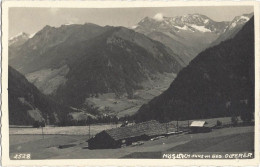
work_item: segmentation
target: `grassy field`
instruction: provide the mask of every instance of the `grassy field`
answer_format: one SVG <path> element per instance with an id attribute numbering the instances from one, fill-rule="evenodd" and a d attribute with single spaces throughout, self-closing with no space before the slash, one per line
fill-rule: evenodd
<path id="1" fill-rule="evenodd" d="M 237 134 L 230 135 L 217 137 L 215 138 L 206 138 L 193 140 L 184 144 L 179 145 L 169 149 L 165 151 L 167 152 L 179 152 L 183 153 L 187 152 L 191 153 L 194 152 L 207 153 L 226 152 L 224 153 L 233 152 L 254 152 L 254 135 L 251 131 L 251 133 Z M 162 154 L 162 152 L 135 152 L 130 154 L 123 157 L 124 158 L 155 158 L 160 159 Z"/>
<path id="2" fill-rule="evenodd" d="M 76 126 L 60 127 L 48 126 L 43 128 L 43 133 L 46 135 L 87 135 L 89 134 L 89 127 L 87 126 Z M 21 128 L 15 127 L 13 128 L 9 128 L 9 133 L 12 135 L 19 135 L 17 134 L 23 135 L 27 135 L 31 134 L 31 135 L 35 134 L 38 135 L 42 134 L 42 128 Z M 101 124 L 99 125 L 91 125 L 90 128 L 90 134 L 93 135 L 107 129 L 115 128 L 121 125 L 117 124 L 119 125 L 113 124 Z"/>
<path id="3" fill-rule="evenodd" d="M 34 159 L 46 159 L 55 156 L 56 156 L 60 153 L 55 152 L 55 148 L 58 152 L 58 147 L 63 145 L 72 144 L 75 142 L 79 145 L 78 141 L 85 142 L 86 139 L 87 141 L 87 137 L 85 136 L 62 135 L 45 135 L 44 138 L 40 135 L 10 135 L 10 153 L 31 153 L 31 158 Z"/>
<path id="4" fill-rule="evenodd" d="M 58 134 L 65 135 L 88 135 L 89 133 L 89 127 L 87 126 L 72 126 L 62 127 L 48 126 L 43 128 L 43 133 L 46 135 L 60 135 Z M 42 134 L 42 129 L 40 128 L 35 128 L 23 126 L 11 126 L 10 130 L 9 128 L 9 133 L 12 134 L 19 134 L 23 135 L 27 134 L 38 134 L 38 135 Z M 115 125 L 117 124 L 96 124 L 90 126 L 90 135 L 94 135 L 104 130 L 118 127 L 122 124 Z M 222 118 L 202 119 L 200 120 L 203 120 L 207 121 L 209 125 L 216 125 L 217 120 L 221 121 L 223 125 L 231 123 L 231 118 L 229 117 L 222 117 Z M 178 125 L 181 126 L 187 126 L 189 121 L 178 121 Z M 172 121 L 173 125 L 177 125 L 177 121 Z M 189 122 L 190 123 L 193 121 L 191 120 Z M 238 121 L 241 122 L 241 120 Z"/>
<path id="5" fill-rule="evenodd" d="M 144 144 L 136 147 L 128 146 L 123 148 L 113 149 L 101 149 L 91 150 L 87 149 L 88 145 L 86 141 L 89 137 L 86 135 L 45 135 L 43 140 L 42 135 L 20 135 L 10 134 L 10 153 L 27 152 L 31 153 L 33 159 L 74 159 L 109 158 L 160 158 L 161 152 L 170 151 L 180 151 L 190 152 L 194 151 L 207 152 L 219 151 L 220 152 L 243 151 L 252 151 L 254 148 L 254 126 L 248 126 L 246 127 L 237 127 L 217 129 L 209 133 L 187 134 L 183 134 L 175 135 L 153 141 L 144 141 Z M 66 146 L 61 150 L 60 146 Z"/>

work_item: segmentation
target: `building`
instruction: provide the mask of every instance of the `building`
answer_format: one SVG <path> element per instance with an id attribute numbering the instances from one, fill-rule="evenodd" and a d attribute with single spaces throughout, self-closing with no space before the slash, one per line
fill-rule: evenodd
<path id="1" fill-rule="evenodd" d="M 95 135 L 95 136 L 88 140 L 88 147 L 91 149 L 97 149 L 114 148 L 118 148 L 122 146 L 123 145 L 130 145 L 134 142 L 145 140 L 148 140 L 152 138 L 157 136 L 164 135 L 168 132 L 167 131 L 164 125 L 159 123 L 158 121 L 153 120 L 151 121 L 145 122 L 128 126 L 105 130 Z"/>
<path id="2" fill-rule="evenodd" d="M 194 121 L 190 124 L 189 128 L 191 133 L 197 133 L 206 132 L 210 132 L 211 130 L 210 126 L 207 125 L 209 124 L 205 121 Z"/>

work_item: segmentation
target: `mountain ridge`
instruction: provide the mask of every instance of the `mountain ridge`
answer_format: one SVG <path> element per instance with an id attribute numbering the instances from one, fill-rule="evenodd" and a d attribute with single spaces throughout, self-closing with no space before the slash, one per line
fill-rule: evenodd
<path id="1" fill-rule="evenodd" d="M 236 16 L 229 24 L 227 27 L 226 29 L 225 27 L 224 33 L 220 35 L 217 39 L 210 44 L 210 46 L 213 46 L 219 44 L 219 43 L 228 39 L 230 39 L 234 37 L 239 31 L 240 30 L 241 30 L 243 26 L 253 15 L 253 13 L 249 13 L 251 14 L 244 14 L 240 16 Z"/>
<path id="2" fill-rule="evenodd" d="M 17 53 L 18 57 L 10 61 L 10 64 L 15 66 L 15 68 L 24 73 L 29 81 L 35 84 L 41 91 L 58 99 L 60 103 L 68 104 L 77 107 L 82 105 L 87 97 L 101 93 L 106 93 L 113 92 L 119 95 L 126 92 L 131 97 L 134 89 L 139 89 L 142 82 L 150 78 L 153 74 L 166 72 L 177 73 L 183 66 L 178 59 L 178 55 L 174 54 L 171 50 L 159 42 L 146 37 L 145 35 L 123 27 L 117 27 L 107 26 L 103 27 L 92 24 L 86 24 L 82 26 L 78 25 L 65 25 L 58 28 L 54 28 L 49 26 L 44 27 L 41 31 L 35 34 L 33 38 L 29 39 Z M 65 36 L 61 35 L 64 33 L 68 34 Z"/>
<path id="3" fill-rule="evenodd" d="M 134 28 L 135 31 L 142 33 L 155 40 L 159 41 L 167 46 L 172 49 L 172 51 L 181 57 L 183 62 L 188 65 L 191 60 L 195 57 L 202 51 L 211 46 L 219 37 L 221 41 L 222 40 L 220 36 L 224 33 L 229 26 L 231 22 L 223 21 L 217 22 L 204 15 L 198 14 L 187 14 L 187 15 L 171 17 L 166 17 L 160 16 L 159 18 L 155 17 L 154 18 L 146 17 L 139 22 Z M 227 32 L 224 36 L 228 36 Z M 233 19 L 238 18 L 237 16 Z"/>
<path id="4" fill-rule="evenodd" d="M 236 115 L 244 112 L 253 113 L 254 103 L 254 22 L 254 18 L 251 18 L 237 34 L 234 38 L 225 41 L 200 53 L 196 58 L 192 60 L 188 66 L 182 69 L 176 78 L 168 89 L 160 95 L 151 100 L 148 104 L 143 105 L 135 116 L 138 121 L 143 121 L 153 119 L 162 121 L 173 120 L 197 119 Z M 231 102 L 231 108 L 227 108 L 227 103 Z"/>

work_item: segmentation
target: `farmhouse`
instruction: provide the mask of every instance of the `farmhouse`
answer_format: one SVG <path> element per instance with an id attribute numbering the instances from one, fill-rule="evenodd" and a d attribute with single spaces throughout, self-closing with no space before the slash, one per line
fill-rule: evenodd
<path id="1" fill-rule="evenodd" d="M 88 147 L 91 149 L 95 149 L 114 148 L 118 148 L 122 146 L 123 145 L 129 145 L 136 141 L 147 140 L 154 137 L 166 134 L 167 130 L 163 124 L 161 124 L 157 121 L 153 120 L 151 121 L 145 122 L 128 126 L 105 130 L 97 134 L 92 138 L 88 140 Z"/>
<path id="2" fill-rule="evenodd" d="M 209 132 L 211 131 L 211 129 L 208 125 L 207 127 L 208 123 L 205 121 L 194 121 L 190 124 L 190 128 L 189 126 L 191 133 Z"/>

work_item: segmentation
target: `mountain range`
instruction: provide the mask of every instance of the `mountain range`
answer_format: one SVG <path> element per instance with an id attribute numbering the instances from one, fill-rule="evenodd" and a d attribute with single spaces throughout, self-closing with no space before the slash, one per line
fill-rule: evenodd
<path id="1" fill-rule="evenodd" d="M 183 66 L 179 60 L 179 56 L 173 53 L 172 50 L 160 43 L 149 38 L 144 35 L 123 27 L 100 26 L 92 24 L 86 24 L 82 25 L 63 25 L 57 28 L 48 26 L 45 27 L 22 45 L 20 49 L 13 51 L 10 49 L 9 55 L 14 58 L 9 60 L 9 64 L 26 76 L 26 78 L 45 94 L 54 96 L 61 103 L 76 107 L 80 106 L 84 103 L 86 98 L 101 93 L 108 93 L 112 92 L 118 94 L 127 93 L 130 97 L 133 93 L 133 90 L 141 88 L 141 83 L 150 78 L 153 74 L 166 72 L 173 73 L 178 73 Z"/>
<path id="2" fill-rule="evenodd" d="M 198 107 L 194 112 L 187 108 L 180 116 L 184 119 L 183 115 L 196 114 L 190 117 L 200 117 L 222 115 L 226 114 L 217 111 L 218 107 L 208 113 L 208 108 L 216 102 L 221 108 L 225 102 L 236 94 L 234 89 L 226 90 L 229 85 L 235 84 L 234 88 L 243 89 L 246 85 L 251 93 L 250 81 L 240 81 L 249 79 L 244 73 L 245 69 L 241 63 L 246 61 L 240 54 L 245 53 L 239 49 L 246 49 L 251 51 L 249 46 L 237 42 L 238 36 L 243 36 L 240 31 L 253 14 L 237 16 L 230 22 L 216 22 L 206 16 L 198 14 L 190 14 L 185 16 L 145 18 L 138 23 L 132 30 L 124 27 L 101 26 L 90 23 L 65 25 L 57 27 L 46 26 L 38 32 L 32 36 L 22 33 L 9 40 L 9 63 L 10 75 L 9 79 L 10 113 L 14 115 L 22 107 L 19 117 L 9 122 L 21 124 L 32 122 L 32 116 L 25 116 L 28 111 L 32 112 L 34 116 L 37 115 L 37 119 L 48 119 L 52 122 L 67 119 L 67 114 L 71 109 L 83 111 L 86 107 L 88 98 L 98 98 L 101 94 L 113 93 L 119 98 L 126 95 L 130 99 L 134 98 L 136 90 L 143 89 L 143 83 L 153 79 L 157 74 L 170 73 L 178 74 L 177 78 L 165 92 L 140 108 L 136 116 L 137 120 L 152 119 L 164 119 L 159 115 L 174 119 L 183 106 Z M 237 91 L 242 96 L 248 99 L 251 95 Z M 231 55 L 228 51 L 226 44 L 235 51 Z M 218 58 L 222 54 L 230 56 Z M 34 99 L 44 99 L 42 103 Z M 20 88 L 19 84 L 24 85 L 25 89 Z M 235 70 L 240 67 L 240 74 Z M 48 112 L 43 106 L 48 106 Z M 202 103 L 209 103 L 204 107 Z M 202 93 L 209 92 L 208 96 Z M 235 47 L 240 47 L 237 52 Z M 239 54 L 237 59 L 234 54 Z M 227 77 L 222 81 L 221 77 Z M 228 85 L 223 81 L 227 81 Z M 223 87 L 219 87 L 222 83 Z"/>
<path id="3" fill-rule="evenodd" d="M 239 112 L 247 112 L 253 114 L 254 110 L 254 18 L 251 18 L 239 32 L 231 39 L 225 41 L 200 53 L 197 57 L 192 60 L 188 66 L 181 70 L 177 77 L 165 92 L 151 100 L 148 104 L 144 104 L 139 110 L 135 116 L 136 120 L 141 121 L 154 119 L 162 121 L 173 120 L 197 119 L 236 115 Z M 244 111 L 240 105 L 245 104 L 247 108 Z"/>
<path id="4" fill-rule="evenodd" d="M 219 22 L 215 21 L 204 15 L 198 14 L 187 14 L 187 15 L 171 17 L 157 17 L 151 18 L 147 17 L 141 20 L 137 25 L 133 27 L 135 31 L 142 33 L 155 40 L 159 41 L 167 46 L 172 49 L 172 51 L 180 56 L 186 65 L 199 53 L 209 47 L 219 43 L 224 40 L 233 37 L 250 18 L 253 14 L 247 14 L 240 16 L 235 17 L 233 21 L 225 21 Z"/>

